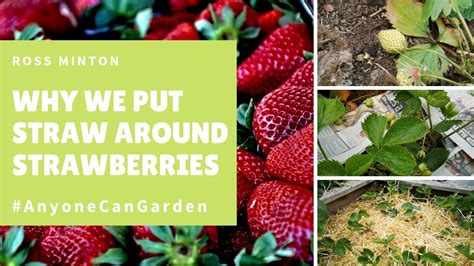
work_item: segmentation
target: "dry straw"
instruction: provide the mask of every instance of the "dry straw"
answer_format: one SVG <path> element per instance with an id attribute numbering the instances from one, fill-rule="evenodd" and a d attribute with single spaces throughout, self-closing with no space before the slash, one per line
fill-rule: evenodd
<path id="1" fill-rule="evenodd" d="M 393 218 L 381 212 L 381 208 L 376 206 L 373 199 L 367 200 L 360 199 L 350 204 L 336 214 L 330 216 L 324 235 L 335 240 L 347 238 L 352 242 L 353 251 L 347 251 L 345 256 L 341 257 L 333 254 L 324 259 L 323 265 L 358 265 L 357 259 L 364 248 L 370 249 L 377 255 L 381 255 L 380 265 L 398 265 L 389 256 L 394 255 L 399 255 L 404 251 L 410 251 L 416 255 L 419 248 L 425 246 L 428 252 L 436 254 L 441 260 L 455 262 L 459 265 L 474 265 L 453 247 L 460 244 L 469 244 L 474 248 L 474 237 L 473 233 L 459 227 L 454 217 L 450 211 L 439 207 L 430 200 L 426 201 L 417 201 L 412 195 L 402 194 L 391 195 L 387 194 L 382 198 L 398 210 L 398 215 Z M 365 226 L 365 231 L 350 231 L 348 224 L 348 220 L 352 213 L 360 212 L 358 210 L 365 210 L 369 213 L 369 217 L 363 217 L 359 222 Z M 405 210 L 401 206 L 408 201 L 421 208 L 412 218 L 404 215 Z M 376 237 L 384 239 L 393 234 L 396 238 L 386 246 L 382 244 L 376 244 L 371 240 Z M 450 230 L 452 234 L 443 234 L 440 232 Z"/>

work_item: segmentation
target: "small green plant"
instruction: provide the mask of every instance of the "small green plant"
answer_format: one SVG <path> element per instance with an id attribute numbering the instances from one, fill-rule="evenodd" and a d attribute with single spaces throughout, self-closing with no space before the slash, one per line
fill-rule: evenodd
<path id="1" fill-rule="evenodd" d="M 338 256 L 345 256 L 346 252 L 346 250 L 351 251 L 352 251 L 352 245 L 349 239 L 345 238 L 340 239 L 336 241 L 328 237 L 323 237 L 322 240 L 318 241 L 318 246 L 322 248 L 331 249 L 333 253 L 334 254 Z"/>
<path id="2" fill-rule="evenodd" d="M 369 217 L 369 215 L 367 211 L 365 210 L 359 210 L 359 212 L 357 213 L 352 213 L 348 221 L 349 229 L 352 231 L 363 231 L 365 228 L 360 222 L 363 217 Z"/>
<path id="3" fill-rule="evenodd" d="M 381 257 L 380 255 L 376 256 L 372 250 L 365 248 L 364 248 L 357 260 L 357 261 L 363 265 L 373 265 L 375 266 L 379 264 L 381 259 Z"/>
<path id="4" fill-rule="evenodd" d="M 415 205 L 410 202 L 406 202 L 400 207 L 405 210 L 404 215 L 409 217 L 413 217 L 416 213 L 417 211 L 422 210 L 417 206 Z"/>
<path id="5" fill-rule="evenodd" d="M 421 194 L 423 197 L 428 198 L 431 194 L 431 189 L 433 189 L 429 186 L 425 184 L 422 184 L 422 185 L 416 188 L 417 193 Z"/>
<path id="6" fill-rule="evenodd" d="M 474 261 L 474 253 L 471 252 L 471 247 L 468 243 L 468 245 L 459 245 L 455 246 L 455 249 L 467 258 L 467 260 Z"/>
<path id="7" fill-rule="evenodd" d="M 394 240 L 395 240 L 396 235 L 394 234 L 389 235 L 387 238 L 380 238 L 376 237 L 372 239 L 372 243 L 373 242 L 377 244 L 381 244 L 386 246 L 391 242 Z"/>

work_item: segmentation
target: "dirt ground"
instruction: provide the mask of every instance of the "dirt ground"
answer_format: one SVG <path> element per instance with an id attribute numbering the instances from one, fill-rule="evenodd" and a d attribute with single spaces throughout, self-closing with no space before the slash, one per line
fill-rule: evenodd
<path id="1" fill-rule="evenodd" d="M 324 86 L 346 85 L 359 86 L 379 85 L 377 86 L 396 85 L 396 55 L 390 55 L 384 52 L 378 43 L 377 35 L 380 30 L 389 29 L 391 25 L 385 16 L 385 0 L 320 0 L 318 6 L 318 84 Z M 410 46 L 420 44 L 421 39 L 409 39 Z M 447 74 L 455 80 L 459 79 L 453 71 Z M 474 20 L 469 24 L 474 30 Z"/>

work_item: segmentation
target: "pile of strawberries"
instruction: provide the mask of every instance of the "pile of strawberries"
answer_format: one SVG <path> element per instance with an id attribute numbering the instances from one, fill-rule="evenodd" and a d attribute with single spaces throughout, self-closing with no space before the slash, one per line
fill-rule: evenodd
<path id="1" fill-rule="evenodd" d="M 237 86 L 239 103 L 238 114 L 237 179 L 238 226 L 233 227 L 206 226 L 201 230 L 178 227 L 154 227 L 140 226 L 124 227 L 78 226 L 56 227 L 24 227 L 24 239 L 22 247 L 35 241 L 25 261 L 40 261 L 52 265 L 93 265 L 93 261 L 99 257 L 114 258 L 116 263 L 134 265 L 145 259 L 150 266 L 163 264 L 153 254 L 174 254 L 173 248 L 179 246 L 184 255 L 192 249 L 204 254 L 214 252 L 222 263 L 232 263 L 237 255 L 251 261 L 251 257 L 260 255 L 252 249 L 258 238 L 272 232 L 277 245 L 291 251 L 288 257 L 278 263 L 291 265 L 301 261 L 312 262 L 313 212 L 313 134 L 314 102 L 313 79 L 314 65 L 311 57 L 313 48 L 311 26 L 299 20 L 298 9 L 291 5 L 295 0 L 219 0 L 215 1 L 195 0 L 144 1 L 126 0 L 109 1 L 104 0 L 0 0 L 0 39 L 14 39 L 14 31 L 21 31 L 30 24 L 36 23 L 46 37 L 53 39 L 125 39 L 166 40 L 202 40 L 206 39 L 225 40 L 233 39 L 238 40 L 238 52 Z M 140 36 L 138 26 L 131 23 L 129 18 L 137 14 L 141 8 L 153 8 L 153 15 L 145 32 Z M 113 13 L 112 2 L 124 2 L 128 10 L 138 9 L 133 12 L 118 11 Z M 205 255 L 198 264 L 211 265 L 214 257 Z M 269 259 L 258 257 L 264 262 L 272 262 L 275 256 L 286 257 L 282 252 L 277 252 Z M 0 227 L 0 237 L 5 237 L 10 227 Z M 111 260 L 95 260 L 96 265 Z M 172 264 L 172 255 L 166 261 Z M 178 246 L 177 239 L 182 240 Z"/>

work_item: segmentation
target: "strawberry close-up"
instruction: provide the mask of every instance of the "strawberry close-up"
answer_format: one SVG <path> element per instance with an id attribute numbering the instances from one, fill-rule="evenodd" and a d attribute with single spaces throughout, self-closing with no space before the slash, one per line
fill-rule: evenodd
<path id="1" fill-rule="evenodd" d="M 238 1 L 223 1 L 219 3 L 215 3 L 211 5 L 212 8 L 218 17 L 222 18 L 222 12 L 226 6 L 230 7 L 230 8 L 236 17 L 245 10 L 246 12 L 246 16 L 243 25 L 244 28 L 249 27 L 254 27 L 258 26 L 258 14 L 249 6 L 242 2 Z M 206 20 L 210 22 L 214 22 L 210 8 L 203 10 L 197 19 L 197 21 L 202 20 Z"/>
<path id="2" fill-rule="evenodd" d="M 186 22 L 190 23 L 194 22 L 196 16 L 197 15 L 189 12 L 181 12 L 171 15 L 163 15 L 155 17 L 151 19 L 148 32 L 144 39 L 147 40 L 161 40 L 166 38 L 168 34 L 170 34 L 179 25 Z"/>
<path id="3" fill-rule="evenodd" d="M 312 188 L 313 186 L 313 176 L 314 172 L 313 168 L 314 164 L 314 144 L 313 139 L 314 131 L 313 124 L 310 124 L 285 140 L 272 149 L 267 158 L 266 164 L 271 175 L 283 180 L 293 182 Z"/>
<path id="4" fill-rule="evenodd" d="M 314 65 L 311 59 L 296 72 L 279 88 L 266 95 L 258 105 L 253 118 L 253 129 L 256 139 L 264 154 L 268 154 L 273 147 L 306 125 L 313 122 L 314 112 L 314 104 L 313 79 Z"/>
<path id="5" fill-rule="evenodd" d="M 311 34 L 306 25 L 302 24 L 289 24 L 272 32 L 246 60 L 239 65 L 237 72 L 237 86 L 238 92 L 250 95 L 263 95 L 270 92 L 278 87 L 300 67 L 306 62 L 304 56 L 304 51 L 311 51 L 313 46 Z"/>
<path id="6" fill-rule="evenodd" d="M 165 40 L 198 40 L 200 39 L 199 34 L 195 28 L 193 24 L 185 22 L 184 23 L 178 24 L 172 31 L 168 33 L 164 39 Z"/>
<path id="7" fill-rule="evenodd" d="M 15 30 L 23 31 L 23 28 L 32 23 L 36 23 L 40 25 L 48 35 L 56 35 L 61 34 L 74 27 L 77 22 L 72 12 L 66 3 L 52 0 L 35 0 L 31 1 L 21 0 L 7 0 L 3 1 L 0 1 L 0 39 L 13 39 L 13 34 Z"/>
<path id="8" fill-rule="evenodd" d="M 280 11 L 275 9 L 259 15 L 258 19 L 261 30 L 267 34 L 268 34 L 280 27 L 279 21 L 280 19 L 284 14 Z"/>
<path id="9" fill-rule="evenodd" d="M 248 224 L 255 240 L 266 232 L 272 231 L 277 241 L 281 245 L 287 241 L 291 241 L 288 246 L 294 251 L 296 257 L 308 261 L 312 260 L 312 254 L 310 248 L 310 240 L 313 233 L 313 192 L 302 186 L 283 181 L 275 180 L 260 184 L 253 192 L 249 200 L 247 208 L 248 214 Z"/>
<path id="10" fill-rule="evenodd" d="M 54 265 L 93 265 L 92 261 L 106 252 L 111 248 L 116 246 L 117 244 L 114 238 L 103 226 L 59 226 L 57 227 L 52 227 L 49 233 L 41 242 L 41 246 L 44 250 L 45 254 L 48 259 L 48 262 Z"/>

